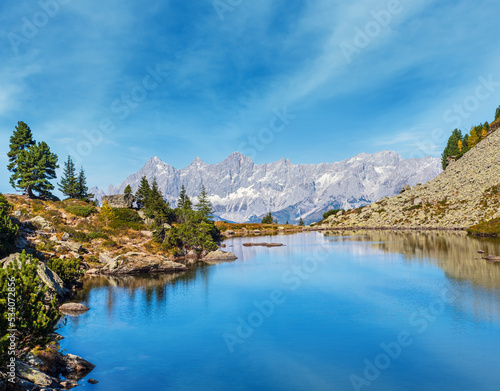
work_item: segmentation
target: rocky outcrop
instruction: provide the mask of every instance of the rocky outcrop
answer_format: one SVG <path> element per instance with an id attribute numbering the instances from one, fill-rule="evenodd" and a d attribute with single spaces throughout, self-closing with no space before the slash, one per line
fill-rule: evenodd
<path id="1" fill-rule="evenodd" d="M 187 270 L 186 266 L 179 263 L 173 262 L 167 258 L 159 255 L 154 255 L 146 253 L 136 252 L 130 252 L 112 259 L 100 270 L 101 273 L 106 274 L 114 274 L 118 275 L 123 274 L 161 273 L 166 273 L 170 272 L 183 271 Z"/>
<path id="2" fill-rule="evenodd" d="M 132 208 L 135 198 L 133 195 L 129 194 L 120 194 L 116 195 L 104 196 L 102 199 L 102 203 L 107 202 L 110 207 L 119 208 Z"/>
<path id="3" fill-rule="evenodd" d="M 27 380 L 32 383 L 39 386 L 45 387 L 49 387 L 54 388 L 58 386 L 58 380 L 42 372 L 37 369 L 30 366 L 21 361 L 16 360 L 16 375 L 21 378 Z"/>
<path id="4" fill-rule="evenodd" d="M 54 272 L 43 262 L 39 261 L 38 264 L 37 273 L 41 281 L 48 287 L 49 291 L 57 294 L 61 297 L 66 296 L 69 292 L 67 288 L 65 288 L 64 283 L 60 277 Z M 20 253 L 14 253 L 0 261 L 3 268 L 6 268 L 9 263 L 14 262 L 19 262 L 18 258 L 19 258 Z"/>
<path id="5" fill-rule="evenodd" d="M 66 296 L 70 292 L 64 287 L 64 283 L 61 278 L 43 263 L 44 262 L 39 262 L 37 271 L 38 275 L 44 284 L 48 287 L 50 291 L 57 293 L 58 295 L 62 297 Z"/>
<path id="6" fill-rule="evenodd" d="M 476 224 L 482 220 L 488 220 L 500 217 L 500 131 L 496 131 L 483 140 L 460 159 L 449 167 L 437 177 L 426 184 L 415 186 L 394 197 L 383 199 L 369 206 L 352 210 L 342 216 L 330 216 L 323 222 L 323 227 L 356 228 L 413 229 L 417 228 L 430 229 L 465 229 Z"/>
<path id="7" fill-rule="evenodd" d="M 91 363 L 76 355 L 70 354 L 65 354 L 62 358 L 63 367 L 61 373 L 67 378 L 71 380 L 79 380 L 89 374 L 95 367 L 95 365 Z"/>

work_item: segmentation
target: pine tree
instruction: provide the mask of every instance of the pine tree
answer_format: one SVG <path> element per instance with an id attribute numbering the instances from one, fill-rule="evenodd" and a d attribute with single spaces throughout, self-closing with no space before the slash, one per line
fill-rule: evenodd
<path id="1" fill-rule="evenodd" d="M 448 164 L 448 158 L 454 156 L 459 155 L 460 151 L 458 147 L 458 141 L 462 139 L 462 134 L 460 130 L 456 129 L 455 129 L 449 139 L 446 147 L 442 155 L 442 166 L 445 170 Z"/>
<path id="2" fill-rule="evenodd" d="M 63 194 L 69 198 L 78 198 L 78 180 L 76 176 L 75 166 L 70 156 L 68 156 L 67 160 L 64 164 L 64 168 L 63 175 L 61 179 L 61 183 L 59 185 L 59 189 Z"/>
<path id="3" fill-rule="evenodd" d="M 199 197 L 198 195 L 198 202 L 196 205 L 196 209 L 199 213 L 201 216 L 202 220 L 207 221 L 209 221 L 213 219 L 213 211 L 212 206 L 208 198 L 208 196 L 205 188 L 203 184 L 201 190 Z"/>
<path id="4" fill-rule="evenodd" d="M 495 120 L 499 119 L 500 117 L 500 105 L 496 110 L 495 116 Z"/>
<path id="5" fill-rule="evenodd" d="M 33 139 L 31 130 L 27 124 L 21 121 L 19 121 L 12 136 L 10 138 L 10 150 L 8 153 L 9 163 L 7 167 L 13 174 L 17 174 L 17 157 L 20 152 L 23 151 L 32 146 L 36 143 Z M 10 181 L 11 185 L 15 188 L 15 180 L 11 177 Z"/>
<path id="6" fill-rule="evenodd" d="M 86 182 L 86 176 L 83 167 L 81 167 L 79 175 L 77 181 L 77 198 L 81 200 L 88 201 L 95 195 L 93 194 L 88 193 L 88 188 Z"/>
<path id="7" fill-rule="evenodd" d="M 31 198 L 35 197 L 33 191 L 38 192 L 40 196 L 46 196 L 50 195 L 50 191 L 55 188 L 48 180 L 57 178 L 55 171 L 58 167 L 57 163 L 58 159 L 57 155 L 51 152 L 49 146 L 44 142 L 40 142 L 18 152 L 15 164 L 16 165 L 14 174 L 11 177 L 11 184 L 16 187 L 25 191 Z"/>
<path id="8" fill-rule="evenodd" d="M 132 194 L 132 189 L 130 185 L 131 184 L 127 184 L 127 185 L 124 190 L 124 194 L 128 195 Z"/>
<path id="9" fill-rule="evenodd" d="M 273 224 L 273 217 L 271 212 L 268 212 L 263 218 L 261 222 L 263 224 Z"/>
<path id="10" fill-rule="evenodd" d="M 136 199 L 137 207 L 140 209 L 144 208 L 145 205 L 151 191 L 151 189 L 148 181 L 146 177 L 147 176 L 143 176 L 140 183 L 139 187 L 135 195 Z"/>
<path id="11" fill-rule="evenodd" d="M 181 186 L 181 191 L 179 195 L 178 203 L 177 207 L 180 209 L 185 210 L 192 210 L 192 203 L 186 192 L 184 185 Z"/>
<path id="12" fill-rule="evenodd" d="M 302 227 L 302 226 L 306 225 L 305 224 L 302 218 L 299 219 L 299 224 L 298 225 Z"/>

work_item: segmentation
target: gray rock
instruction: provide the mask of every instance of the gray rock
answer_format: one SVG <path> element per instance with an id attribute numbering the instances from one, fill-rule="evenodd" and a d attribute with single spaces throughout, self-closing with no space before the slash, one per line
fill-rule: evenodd
<path id="1" fill-rule="evenodd" d="M 39 368 L 45 365 L 45 362 L 41 359 L 33 354 L 32 352 L 28 352 L 28 354 L 24 357 L 24 361 L 29 365 L 36 368 Z"/>
<path id="2" fill-rule="evenodd" d="M 71 380 L 79 380 L 89 374 L 95 367 L 95 365 L 89 362 L 78 356 L 71 354 L 67 354 L 62 357 L 62 362 L 64 366 L 62 370 L 62 374 L 67 378 Z"/>
<path id="3" fill-rule="evenodd" d="M 206 256 L 201 259 L 204 261 L 233 261 L 237 259 L 236 255 L 230 252 L 223 251 L 219 249 L 211 252 L 206 255 Z"/>
<path id="4" fill-rule="evenodd" d="M 168 258 L 158 255 L 136 252 L 129 252 L 129 253 L 116 257 L 107 264 L 101 269 L 101 273 L 108 274 L 130 274 L 153 273 L 163 273 L 168 272 L 183 271 L 188 270 L 186 266 L 169 260 Z"/>
<path id="5" fill-rule="evenodd" d="M 21 361 L 16 360 L 16 375 L 22 378 L 31 382 L 36 385 L 44 387 L 58 387 L 58 380 L 42 372 L 37 369 L 30 366 Z"/>
<path id="6" fill-rule="evenodd" d="M 113 258 L 109 256 L 109 254 L 104 253 L 100 253 L 99 256 L 99 262 L 106 264 L 110 263 L 113 259 Z"/>
<path id="7" fill-rule="evenodd" d="M 64 286 L 62 279 L 42 262 L 39 262 L 38 267 L 37 273 L 40 278 L 44 284 L 48 287 L 50 291 L 57 293 L 58 295 L 62 297 L 66 296 L 69 292 Z"/>
<path id="8" fill-rule="evenodd" d="M 108 205 L 114 208 L 132 208 L 135 198 L 133 195 L 129 194 L 119 194 L 117 195 L 103 196 L 102 201 L 103 203 L 107 201 Z"/>
<path id="9" fill-rule="evenodd" d="M 80 315 L 88 311 L 89 309 L 90 308 L 80 303 L 65 303 L 59 307 L 59 310 L 64 314 L 74 316 Z"/>
<path id="10" fill-rule="evenodd" d="M 69 240 L 70 236 L 66 231 L 62 236 L 62 241 L 66 241 Z"/>
<path id="11" fill-rule="evenodd" d="M 53 225 L 42 217 L 41 216 L 37 216 L 29 220 L 26 222 L 30 223 L 37 228 L 43 230 L 52 232 L 53 230 Z"/>
<path id="12" fill-rule="evenodd" d="M 8 264 L 9 264 L 14 261 L 16 261 L 20 254 L 21 253 L 14 253 L 0 260 L 0 264 L 2 265 L 2 268 L 6 268 Z"/>
<path id="13" fill-rule="evenodd" d="M 60 244 L 66 248 L 71 251 L 77 252 L 81 252 L 83 250 L 83 246 L 79 243 L 73 242 L 62 242 L 61 240 Z"/>

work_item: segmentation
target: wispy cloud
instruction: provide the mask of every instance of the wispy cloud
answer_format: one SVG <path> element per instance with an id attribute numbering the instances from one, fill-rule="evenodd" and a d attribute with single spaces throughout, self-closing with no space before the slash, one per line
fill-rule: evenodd
<path id="1" fill-rule="evenodd" d="M 435 128 L 451 133 L 451 125 L 443 119 L 443 113 L 471 93 L 479 76 L 492 74 L 500 80 L 498 38 L 493 29 L 500 6 L 495 0 L 483 0 L 473 3 L 462 0 L 400 1 L 402 12 L 395 14 L 366 47 L 347 61 L 341 48 L 342 42 L 353 42 L 358 30 L 373 22 L 373 13 L 387 9 L 387 0 L 360 0 L 355 2 L 309 1 L 244 1 L 221 21 L 210 2 L 197 0 L 188 2 L 156 1 L 145 3 L 115 0 L 103 2 L 90 1 L 63 4 L 55 16 L 15 53 L 8 38 L 10 32 L 21 33 L 24 17 L 30 20 L 40 7 L 37 2 L 3 2 L 0 6 L 0 137 L 6 141 L 18 120 L 28 121 L 38 139 L 46 139 L 61 157 L 67 155 L 67 145 L 81 141 L 85 130 L 95 129 L 104 118 L 111 118 L 117 126 L 82 162 L 92 173 L 94 182 L 106 188 L 109 176 L 122 178 L 137 168 L 140 158 L 158 155 L 176 167 L 185 167 L 196 155 L 211 163 L 221 160 L 268 123 L 275 108 L 286 106 L 298 114 L 297 119 L 264 150 L 260 152 L 257 160 L 266 161 L 287 157 L 298 163 L 342 160 L 357 153 L 392 148 L 405 155 L 422 139 L 434 139 L 433 154 L 438 155 L 445 141 L 435 138 Z M 161 64 L 169 70 L 167 79 L 134 108 L 125 120 L 118 120 L 112 108 L 113 101 L 123 99 L 144 77 L 146 67 Z M 500 102 L 500 94 L 494 93 L 463 121 L 464 127 L 489 119 Z M 112 165 L 105 173 L 98 167 L 109 166 L 110 158 L 124 164 Z M 4 168 L 0 168 L 1 181 L 8 176 Z"/>

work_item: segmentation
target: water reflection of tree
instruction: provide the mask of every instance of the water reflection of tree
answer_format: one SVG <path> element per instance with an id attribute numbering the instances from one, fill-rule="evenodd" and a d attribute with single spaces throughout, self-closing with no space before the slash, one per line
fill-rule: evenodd
<path id="1" fill-rule="evenodd" d="M 202 274 L 204 279 L 208 282 L 208 275 L 210 272 L 210 267 L 201 267 L 191 269 L 185 272 L 166 274 L 153 274 L 133 276 L 89 276 L 84 279 L 83 289 L 78 292 L 74 299 L 87 305 L 90 306 L 91 298 L 92 294 L 98 294 L 105 297 L 105 304 L 108 312 L 108 316 L 112 316 L 118 299 L 122 299 L 124 290 L 132 304 L 139 292 L 143 291 L 146 305 L 141 309 L 150 312 L 154 309 L 153 303 L 165 303 L 168 298 L 169 292 L 187 288 L 197 277 L 198 272 Z M 72 319 L 74 324 L 76 319 Z"/>
<path id="2" fill-rule="evenodd" d="M 360 248 L 368 248 L 375 253 L 379 252 L 401 254 L 408 263 L 420 262 L 435 265 L 441 269 L 454 287 L 460 287 L 460 292 L 464 293 L 457 302 L 459 306 L 472 312 L 479 318 L 495 321 L 500 321 L 500 265 L 489 263 L 478 254 L 478 250 L 482 250 L 487 253 L 500 255 L 500 240 L 494 239 L 480 239 L 469 237 L 462 233 L 436 232 L 400 232 L 378 231 L 357 231 L 349 234 L 337 232 L 328 233 L 329 239 L 340 243 L 345 242 L 355 243 L 355 246 L 345 246 L 348 250 L 360 252 Z M 365 250 L 363 258 L 369 260 Z"/>
<path id="3" fill-rule="evenodd" d="M 479 239 L 470 237 L 462 233 L 436 232 L 370 231 L 357 231 L 347 236 L 336 237 L 336 240 L 354 242 L 363 242 L 368 244 L 374 249 L 389 253 L 401 253 L 408 262 L 413 262 L 417 260 L 425 260 L 440 267 L 445 273 L 448 278 L 458 281 L 467 281 L 477 286 L 489 289 L 500 289 L 500 269 L 499 265 L 489 263 L 481 258 L 478 249 L 490 254 L 500 254 L 500 239 Z M 338 232 L 328 232 L 329 236 L 338 235 Z"/>

